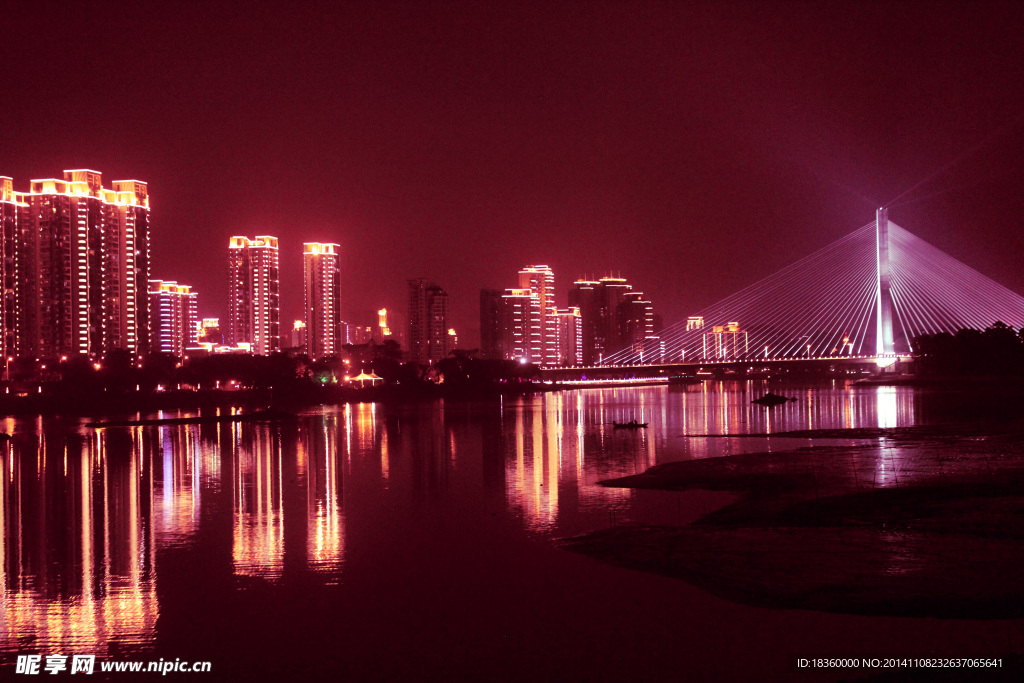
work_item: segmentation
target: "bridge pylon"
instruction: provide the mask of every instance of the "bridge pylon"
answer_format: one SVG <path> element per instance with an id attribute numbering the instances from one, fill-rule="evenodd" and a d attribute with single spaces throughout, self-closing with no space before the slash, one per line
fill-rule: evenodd
<path id="1" fill-rule="evenodd" d="M 876 262 L 877 284 L 876 319 L 876 353 L 880 355 L 890 355 L 895 353 L 893 301 L 890 289 L 891 285 L 890 244 L 889 224 L 887 210 L 884 206 L 876 211 Z"/>

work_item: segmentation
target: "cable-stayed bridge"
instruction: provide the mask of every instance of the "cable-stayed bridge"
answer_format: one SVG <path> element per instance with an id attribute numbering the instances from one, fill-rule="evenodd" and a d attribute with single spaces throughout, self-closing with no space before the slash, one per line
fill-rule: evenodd
<path id="1" fill-rule="evenodd" d="M 773 274 L 663 330 L 659 339 L 637 344 L 605 357 L 602 365 L 613 366 L 718 363 L 744 361 L 783 361 L 840 359 L 884 359 L 909 354 L 912 340 L 919 335 L 956 331 L 963 328 L 985 329 L 998 321 L 1016 327 L 1024 325 L 1024 298 L 967 266 L 888 220 L 886 208 L 877 210 L 876 220 Z"/>

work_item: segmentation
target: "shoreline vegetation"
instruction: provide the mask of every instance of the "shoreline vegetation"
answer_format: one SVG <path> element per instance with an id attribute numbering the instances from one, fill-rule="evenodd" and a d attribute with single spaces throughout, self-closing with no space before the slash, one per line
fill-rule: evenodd
<path id="1" fill-rule="evenodd" d="M 604 486 L 682 491 L 699 489 L 735 493 L 736 500 L 684 527 L 623 525 L 563 540 L 561 547 L 617 565 L 679 578 L 724 599 L 758 607 L 813 610 L 864 615 L 983 619 L 1024 617 L 1024 591 L 1018 577 L 1024 562 L 1024 429 L 1017 425 L 923 427 L 871 430 L 824 430 L 777 434 L 812 439 L 864 439 L 854 446 L 815 446 L 782 452 L 758 453 L 662 464 L 638 475 L 600 482 Z"/>

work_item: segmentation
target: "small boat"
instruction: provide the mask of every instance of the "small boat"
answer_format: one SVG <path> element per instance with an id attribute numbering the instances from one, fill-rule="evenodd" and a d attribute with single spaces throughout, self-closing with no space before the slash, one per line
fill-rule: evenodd
<path id="1" fill-rule="evenodd" d="M 638 429 L 645 428 L 649 425 L 646 423 L 640 423 L 633 419 L 632 421 L 620 423 L 618 422 L 612 422 L 614 429 Z"/>

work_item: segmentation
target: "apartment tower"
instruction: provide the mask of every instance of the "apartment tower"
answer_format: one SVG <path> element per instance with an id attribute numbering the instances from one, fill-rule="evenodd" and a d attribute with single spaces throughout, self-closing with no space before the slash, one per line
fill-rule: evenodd
<path id="1" fill-rule="evenodd" d="M 229 288 L 227 341 L 229 345 L 249 344 L 252 352 L 258 355 L 268 355 L 280 349 L 280 303 L 278 238 L 269 236 L 257 236 L 252 239 L 234 235 L 229 242 L 228 265 Z"/>
<path id="2" fill-rule="evenodd" d="M 519 290 L 530 290 L 537 298 L 539 309 L 539 357 L 534 362 L 544 365 L 552 366 L 558 364 L 559 353 L 558 338 L 558 321 L 554 290 L 554 275 L 550 267 L 546 265 L 534 265 L 524 267 L 519 273 Z"/>
<path id="3" fill-rule="evenodd" d="M 149 280 L 149 295 L 152 323 L 153 349 L 158 352 L 171 354 L 182 359 L 187 348 L 197 343 L 198 316 L 197 311 L 197 293 L 193 291 L 190 285 L 183 285 L 173 281 Z"/>
<path id="4" fill-rule="evenodd" d="M 303 249 L 305 346 L 306 353 L 314 360 L 338 354 L 342 341 L 340 326 L 340 245 L 332 243 L 304 243 Z"/>
<path id="5" fill-rule="evenodd" d="M 445 290 L 423 278 L 408 280 L 409 293 L 408 338 L 410 360 L 425 365 L 438 361 L 446 357 L 451 350 L 451 337 L 448 333 L 448 295 Z"/>
<path id="6" fill-rule="evenodd" d="M 113 181 L 113 189 L 103 188 L 101 172 L 85 169 L 65 171 L 62 179 L 31 180 L 29 192 L 14 192 L 11 178 L 0 178 L 0 218 L 2 253 L 3 304 L 1 308 L 4 352 L 24 357 L 51 358 L 80 354 L 96 358 L 115 348 L 141 355 L 150 352 L 150 317 L 147 290 L 149 275 L 149 199 L 146 183 L 135 180 Z"/>

